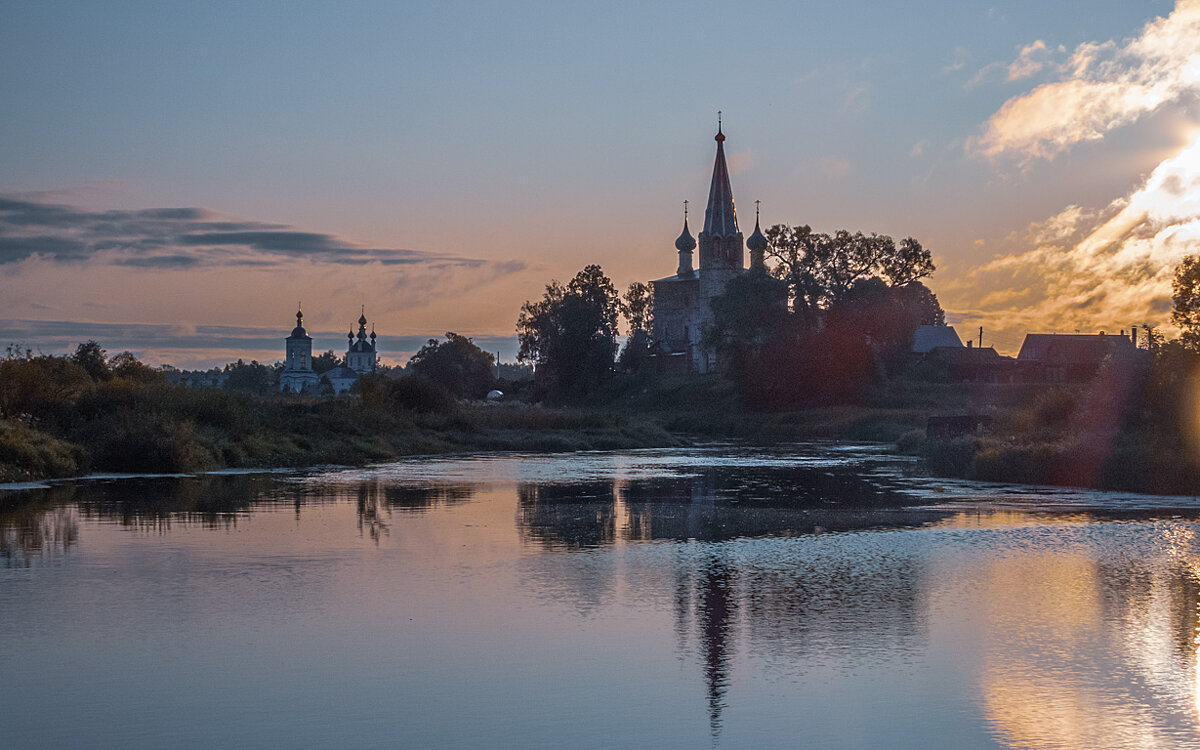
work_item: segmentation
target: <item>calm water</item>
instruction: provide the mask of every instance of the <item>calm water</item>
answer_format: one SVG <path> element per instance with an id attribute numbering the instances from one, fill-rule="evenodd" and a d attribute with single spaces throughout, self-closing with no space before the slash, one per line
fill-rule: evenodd
<path id="1" fill-rule="evenodd" d="M 803 446 L 770 455 L 733 448 L 541 456 L 506 455 L 414 460 L 363 470 L 173 478 L 103 478 L 0 493 L 0 746 L 8 748 L 422 747 L 1199 748 L 1200 501 L 940 482 L 905 477 L 910 466 L 857 447 Z"/>

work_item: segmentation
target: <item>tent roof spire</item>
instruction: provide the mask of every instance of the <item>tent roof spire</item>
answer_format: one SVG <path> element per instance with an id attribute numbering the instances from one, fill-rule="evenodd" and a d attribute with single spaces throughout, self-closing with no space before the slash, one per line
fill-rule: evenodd
<path id="1" fill-rule="evenodd" d="M 715 137 L 717 148 L 708 203 L 705 215 L 704 234 L 720 237 L 730 236 L 739 232 L 736 218 L 736 214 L 723 145 L 725 140 L 722 128 L 721 113 L 718 112 L 718 132 Z"/>

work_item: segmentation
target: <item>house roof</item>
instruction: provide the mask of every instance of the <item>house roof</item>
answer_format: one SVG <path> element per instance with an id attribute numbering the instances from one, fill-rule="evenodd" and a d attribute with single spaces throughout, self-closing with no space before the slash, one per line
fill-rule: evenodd
<path id="1" fill-rule="evenodd" d="M 963 348 L 963 344 L 953 326 L 941 325 L 921 325 L 916 329 L 911 351 L 915 353 L 927 353 L 938 347 L 954 347 Z"/>
<path id="2" fill-rule="evenodd" d="M 1000 356 L 993 347 L 965 347 L 960 344 L 956 346 L 940 346 L 932 348 L 926 355 L 927 359 L 951 365 L 987 365 L 1014 361 L 1009 357 Z"/>
<path id="3" fill-rule="evenodd" d="M 348 379 L 357 379 L 360 374 L 346 366 L 342 365 L 326 372 L 322 374 L 322 377 L 327 377 L 331 379 L 339 378 Z"/>
<path id="4" fill-rule="evenodd" d="M 1137 350 L 1129 337 L 1122 335 L 1108 335 L 1102 334 L 1027 334 L 1017 357 L 1018 361 L 1027 362 L 1037 362 L 1054 365 L 1087 365 L 1098 364 L 1109 355 L 1123 359 L 1136 355 Z"/>

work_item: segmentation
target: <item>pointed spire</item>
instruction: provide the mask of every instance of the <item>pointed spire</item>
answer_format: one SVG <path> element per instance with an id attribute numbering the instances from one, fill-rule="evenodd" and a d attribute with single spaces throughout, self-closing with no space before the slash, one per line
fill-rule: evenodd
<path id="1" fill-rule="evenodd" d="M 724 237 L 733 235 L 739 232 L 727 165 L 723 145 L 725 140 L 719 112 L 718 132 L 716 136 L 717 150 L 714 166 L 708 204 L 705 215 L 704 234 L 715 237 Z"/>

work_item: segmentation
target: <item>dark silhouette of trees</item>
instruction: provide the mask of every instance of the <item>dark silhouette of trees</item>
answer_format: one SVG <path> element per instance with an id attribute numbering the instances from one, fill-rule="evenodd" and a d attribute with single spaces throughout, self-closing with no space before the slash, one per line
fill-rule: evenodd
<path id="1" fill-rule="evenodd" d="M 620 310 L 629 327 L 629 334 L 625 345 L 621 351 L 619 362 L 622 370 L 628 372 L 638 371 L 647 365 L 649 361 L 653 315 L 653 291 L 649 284 L 641 282 L 632 282 L 627 289 L 620 301 Z"/>
<path id="2" fill-rule="evenodd" d="M 1176 271 L 1172 287 L 1174 305 L 1172 315 L 1173 322 L 1181 328 L 1181 344 L 1195 351 L 1200 351 L 1200 256 L 1193 255 L 1183 258 Z"/>
<path id="3" fill-rule="evenodd" d="M 812 316 L 849 292 L 857 280 L 874 276 L 881 278 L 891 287 L 900 287 L 930 276 L 935 269 L 930 252 L 912 238 L 906 238 L 898 244 L 889 236 L 839 230 L 832 235 L 812 232 L 808 225 L 792 227 L 777 225 L 767 228 L 768 247 L 765 255 L 774 262 L 773 274 L 789 283 L 793 308 L 797 314 Z"/>
<path id="4" fill-rule="evenodd" d="M 71 359 L 85 370 L 90 377 L 95 381 L 107 380 L 111 376 L 105 350 L 94 339 L 78 345 Z"/>
<path id="5" fill-rule="evenodd" d="M 459 398 L 482 398 L 495 384 L 495 363 L 493 355 L 484 351 L 474 344 L 471 339 L 449 331 L 444 342 L 432 339 L 410 358 L 407 369 L 414 375 L 439 384 Z"/>
<path id="6" fill-rule="evenodd" d="M 332 350 L 327 350 L 326 352 L 313 356 L 311 361 L 313 371 L 319 375 L 334 369 L 340 366 L 344 363 L 344 358 L 338 355 Z"/>
<path id="7" fill-rule="evenodd" d="M 225 388 L 230 390 L 263 395 L 274 392 L 278 386 L 278 369 L 252 361 L 248 364 L 239 358 L 235 363 L 224 366 L 228 377 L 225 383 Z"/>
<path id="8" fill-rule="evenodd" d="M 611 373 L 616 352 L 620 301 L 614 285 L 598 265 L 588 265 L 564 286 L 555 280 L 549 284 L 542 299 L 536 302 L 528 301 L 523 305 L 517 323 L 520 346 L 518 360 L 535 363 L 535 379 L 545 394 L 553 399 L 580 397 L 598 387 Z"/>
<path id="9" fill-rule="evenodd" d="M 748 403 L 762 408 L 856 400 L 870 384 L 893 375 L 904 366 L 913 333 L 920 324 L 944 324 L 944 314 L 934 294 L 920 281 L 935 270 L 930 253 L 911 237 L 896 243 L 889 236 L 838 231 L 831 235 L 812 232 L 808 226 L 775 225 L 767 230 L 767 256 L 774 261 L 771 275 L 747 273 L 729 282 L 724 293 L 712 300 L 713 326 L 705 332 L 705 343 L 716 350 L 718 360 Z"/>

